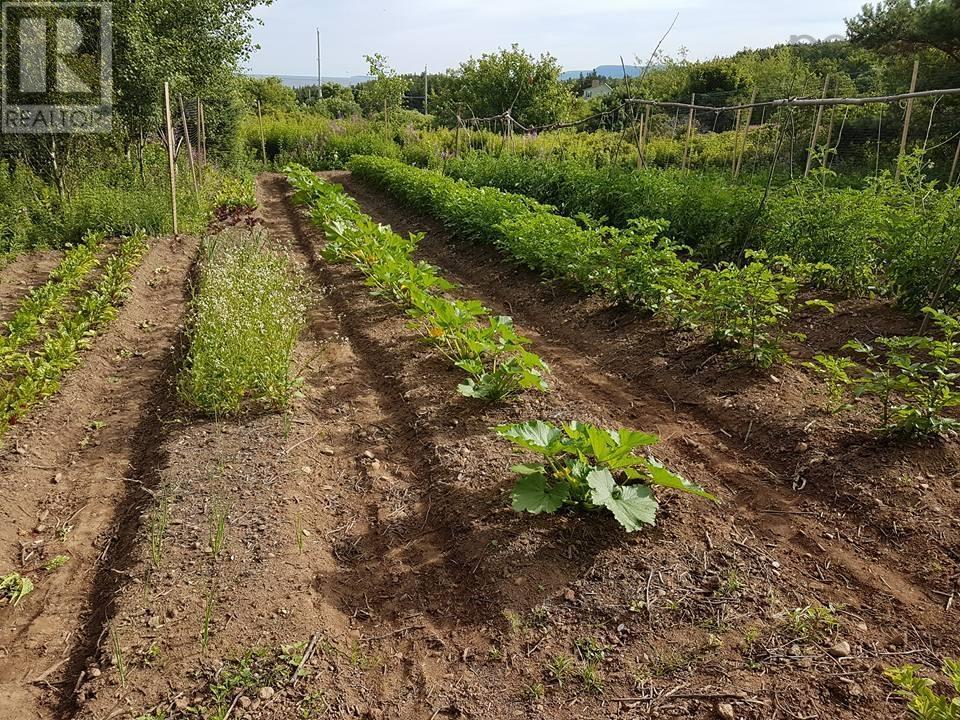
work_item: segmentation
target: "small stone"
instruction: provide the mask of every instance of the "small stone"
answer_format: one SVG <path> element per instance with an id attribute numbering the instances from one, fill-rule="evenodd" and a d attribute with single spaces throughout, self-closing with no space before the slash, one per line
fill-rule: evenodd
<path id="1" fill-rule="evenodd" d="M 373 452 L 369 450 L 365 450 L 367 451 L 364 451 L 363 456 L 364 457 L 371 460 L 375 459 L 375 456 Z"/>
<path id="2" fill-rule="evenodd" d="M 98 668 L 94 667 L 89 669 L 88 673 L 90 677 L 95 678 L 102 676 L 102 671 Z"/>
<path id="3" fill-rule="evenodd" d="M 259 694 L 259 698 L 264 701 L 269 700 L 274 696 L 275 692 L 272 687 L 267 686 L 260 689 Z"/>
<path id="4" fill-rule="evenodd" d="M 246 696 L 241 696 L 238 701 L 240 706 L 245 709 L 249 708 L 252 704 L 252 700 Z"/>
<path id="5" fill-rule="evenodd" d="M 332 456 L 336 453 L 332 448 L 326 445 L 320 445 L 318 448 L 319 452 L 324 455 Z"/>
<path id="6" fill-rule="evenodd" d="M 58 484 L 61 482 L 63 478 L 63 474 L 61 472 L 57 472 L 54 476 L 51 481 L 52 484 Z"/>
<path id="7" fill-rule="evenodd" d="M 567 589 L 564 594 L 564 599 L 571 602 L 576 599 L 576 592 L 572 589 Z"/>
<path id="8" fill-rule="evenodd" d="M 736 720 L 736 715 L 733 706 L 729 703 L 718 703 L 716 707 L 716 713 L 717 717 L 723 720 Z"/>
<path id="9" fill-rule="evenodd" d="M 796 447 L 797 452 L 806 452 L 809 448 L 809 444 L 805 442 L 799 442 Z"/>
<path id="10" fill-rule="evenodd" d="M 827 651 L 830 656 L 837 658 L 849 657 L 851 654 L 851 645 L 846 641 L 841 640 L 830 647 Z"/>
<path id="11" fill-rule="evenodd" d="M 175 701 L 175 705 L 176 709 L 182 711 L 186 711 L 190 706 L 190 701 L 188 698 L 180 696 Z"/>
<path id="12" fill-rule="evenodd" d="M 308 466 L 302 466 L 301 470 L 303 474 L 308 475 L 312 474 L 312 467 Z"/>

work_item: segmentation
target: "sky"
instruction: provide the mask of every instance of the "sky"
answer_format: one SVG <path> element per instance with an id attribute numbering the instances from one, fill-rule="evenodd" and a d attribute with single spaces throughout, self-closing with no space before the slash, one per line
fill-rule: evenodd
<path id="1" fill-rule="evenodd" d="M 330 77 L 366 74 L 364 54 L 383 53 L 400 72 L 422 72 L 425 65 L 433 72 L 441 72 L 471 57 L 516 43 L 531 53 L 550 52 L 566 70 L 588 70 L 603 64 L 618 64 L 621 54 L 627 63 L 643 64 L 679 12 L 675 26 L 664 41 L 663 50 L 675 58 L 686 47 L 688 59 L 705 59 L 738 51 L 746 47 L 763 47 L 790 41 L 791 36 L 805 35 L 819 39 L 845 32 L 844 18 L 856 15 L 865 0 L 804 0 L 791 2 L 752 0 L 409 0 L 276 0 L 257 13 L 263 24 L 254 29 L 254 42 L 260 46 L 247 65 L 250 73 L 316 76 L 316 27 L 322 31 L 323 76 Z"/>

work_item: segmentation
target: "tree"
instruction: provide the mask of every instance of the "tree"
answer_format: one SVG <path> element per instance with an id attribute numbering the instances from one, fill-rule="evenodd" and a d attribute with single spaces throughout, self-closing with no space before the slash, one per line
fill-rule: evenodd
<path id="1" fill-rule="evenodd" d="M 561 121 L 569 114 L 573 96 L 560 80 L 561 68 L 556 59 L 547 53 L 535 58 L 515 44 L 510 49 L 483 55 L 478 59 L 473 58 L 459 66 L 460 87 L 456 97 L 467 116 L 486 117 L 495 116 L 509 111 L 515 120 L 525 126 L 545 125 Z"/>
<path id="2" fill-rule="evenodd" d="M 939 50 L 960 64 L 960 0 L 884 0 L 876 5 L 865 5 L 859 15 L 847 20 L 847 32 L 851 41 L 871 49 L 913 52 L 929 48 Z"/>
<path id="3" fill-rule="evenodd" d="M 389 66 L 387 58 L 377 52 L 373 55 L 366 55 L 365 59 L 369 66 L 369 74 L 375 78 L 361 86 L 360 100 L 365 110 L 370 114 L 382 111 L 384 115 L 384 120 L 388 122 L 390 110 L 402 107 L 402 101 L 408 82 L 403 78 L 397 75 L 396 71 Z"/>
<path id="4" fill-rule="evenodd" d="M 297 94 L 293 89 L 286 86 L 279 77 L 256 78 L 252 77 L 241 77 L 240 87 L 245 105 L 249 109 L 256 109 L 259 101 L 260 109 L 264 112 L 288 112 L 296 109 L 297 101 Z"/>

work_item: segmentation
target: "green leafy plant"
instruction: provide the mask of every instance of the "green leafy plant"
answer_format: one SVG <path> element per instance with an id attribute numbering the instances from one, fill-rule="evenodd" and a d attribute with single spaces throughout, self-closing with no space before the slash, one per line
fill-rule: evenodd
<path id="1" fill-rule="evenodd" d="M 960 662 L 950 659 L 945 659 L 941 671 L 949 680 L 957 696 L 951 697 L 941 695 L 935 691 L 936 682 L 920 675 L 921 668 L 915 665 L 907 665 L 886 669 L 884 673 L 898 688 L 897 694 L 908 700 L 908 708 L 912 716 L 918 720 L 960 720 Z"/>
<path id="2" fill-rule="evenodd" d="M 20 601 L 34 590 L 34 585 L 30 579 L 15 572 L 12 572 L 4 576 L 0 577 L 0 600 L 5 600 L 13 606 L 18 605 Z"/>
<path id="3" fill-rule="evenodd" d="M 713 496 L 697 485 L 669 471 L 651 457 L 640 457 L 633 454 L 636 449 L 650 447 L 659 441 L 655 435 L 629 430 L 607 430 L 575 421 L 559 427 L 540 420 L 497 427 L 496 433 L 519 447 L 542 456 L 543 463 L 517 465 L 512 469 L 520 476 L 512 492 L 513 507 L 517 512 L 553 513 L 565 506 L 581 510 L 607 509 L 629 533 L 655 524 L 658 505 L 652 490 L 653 486 L 667 487 L 714 500 Z"/>
<path id="4" fill-rule="evenodd" d="M 858 356 L 860 361 L 830 356 L 817 356 L 812 368 L 827 379 L 832 398 L 841 397 L 848 392 L 855 400 L 869 395 L 879 400 L 881 408 L 881 429 L 907 436 L 925 436 L 938 435 L 960 429 L 960 421 L 945 414 L 949 409 L 960 406 L 960 320 L 937 310 L 925 307 L 926 312 L 940 332 L 940 338 L 926 336 L 880 337 L 871 344 L 853 340 L 843 347 Z"/>

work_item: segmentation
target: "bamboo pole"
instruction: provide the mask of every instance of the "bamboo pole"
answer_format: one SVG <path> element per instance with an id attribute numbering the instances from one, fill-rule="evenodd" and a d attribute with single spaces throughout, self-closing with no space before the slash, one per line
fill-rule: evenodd
<path id="1" fill-rule="evenodd" d="M 908 98 L 906 106 L 900 148 L 897 165 L 895 171 L 895 179 L 899 179 L 900 175 L 900 164 L 899 159 L 903 157 L 906 153 L 910 124 L 913 108 L 913 98 Z M 916 89 L 919 67 L 919 59 L 915 59 L 909 93 L 914 93 Z"/>
<path id="2" fill-rule="evenodd" d="M 265 168 L 267 164 L 267 158 L 265 138 L 263 121 L 261 103 L 259 99 L 257 101 L 257 109 L 261 144 L 262 158 Z"/>
<path id="3" fill-rule="evenodd" d="M 164 82 L 164 100 L 166 127 L 168 156 L 171 197 L 172 220 L 173 234 L 175 237 L 179 234 L 177 208 L 176 171 L 174 153 L 174 143 L 173 128 L 170 105 L 170 91 L 168 82 Z"/>
<path id="4" fill-rule="evenodd" d="M 824 105 L 820 104 L 818 107 L 810 144 L 804 173 L 804 177 L 807 177 L 812 168 L 813 159 L 816 149 L 816 143 L 822 119 Z M 829 81 L 829 74 L 825 78 L 822 93 L 822 99 L 826 99 Z"/>
<path id="5" fill-rule="evenodd" d="M 686 139 L 681 169 L 686 170 L 688 169 L 688 165 L 690 148 L 690 144 L 692 139 L 694 116 L 695 94 L 693 94 L 691 100 L 691 106 L 689 110 L 688 118 Z"/>
<path id="6" fill-rule="evenodd" d="M 193 152 L 193 148 L 183 101 L 182 95 L 178 95 L 178 99 L 185 138 L 187 146 L 189 162 L 195 195 L 199 195 L 200 190 Z"/>
<path id="7" fill-rule="evenodd" d="M 734 142 L 734 146 L 732 154 L 731 171 L 733 177 L 736 177 L 737 169 L 737 163 L 739 150 L 741 122 L 742 110 L 737 110 L 735 122 Z"/>

